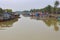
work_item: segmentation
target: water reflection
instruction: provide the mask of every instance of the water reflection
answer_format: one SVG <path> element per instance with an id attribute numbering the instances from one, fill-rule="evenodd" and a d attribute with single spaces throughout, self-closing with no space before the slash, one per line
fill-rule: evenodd
<path id="1" fill-rule="evenodd" d="M 40 17 L 32 16 L 29 18 L 37 20 L 41 20 L 49 27 L 53 26 L 55 31 L 58 31 L 59 29 L 58 25 L 59 25 L 60 22 L 55 18 L 44 17 Z"/>
<path id="2" fill-rule="evenodd" d="M 0 23 L 0 29 L 6 27 L 12 27 L 13 23 L 17 22 L 18 20 L 18 18 L 15 18 L 15 19 L 7 21 L 1 22 Z"/>
<path id="3" fill-rule="evenodd" d="M 39 21 L 42 20 L 45 24 L 46 25 L 48 26 L 46 27 L 54 27 L 55 32 L 56 31 L 60 31 L 59 30 L 60 21 L 59 21 L 55 18 L 44 17 L 40 17 L 32 16 L 22 15 L 25 17 L 30 17 L 30 19 L 39 20 Z M 18 18 L 8 21 L 2 22 L 0 22 L 0 28 L 8 27 L 12 27 L 14 23 L 18 21 Z M 22 17 L 21 16 L 21 18 L 22 18 Z M 19 26 L 20 26 L 20 25 L 19 24 Z"/>
<path id="4" fill-rule="evenodd" d="M 45 24 L 49 27 L 54 26 L 54 30 L 57 31 L 59 30 L 58 23 L 57 19 L 53 19 L 49 18 L 48 20 L 43 20 Z"/>
<path id="5" fill-rule="evenodd" d="M 1 40 L 29 40 L 30 39 L 30 40 L 57 40 L 58 39 L 59 40 L 60 39 L 60 30 L 59 30 L 60 29 L 58 24 L 60 24 L 60 21 L 57 20 L 57 19 L 53 18 L 40 19 L 40 17 L 38 18 L 38 17 L 33 17 L 31 16 L 31 17 L 24 17 L 21 15 L 20 17 L 22 17 L 18 20 L 18 18 L 13 20 L 7 21 L 7 23 L 6 22 L 0 22 L 0 25 L 2 27 L 1 25 L 3 24 L 3 25 L 11 25 L 11 27 L 10 26 L 9 27 L 8 26 L 6 27 L 6 26 L 5 26 L 5 28 L 3 27 L 3 29 L 5 29 L 6 28 L 7 29 L 7 27 L 10 28 L 8 30 L 0 30 L 0 36 L 1 38 L 0 38 Z M 57 31 L 57 32 L 54 32 L 54 31 Z M 39 20 L 37 21 L 37 19 Z M 31 18 L 31 19 L 30 18 Z M 12 26 L 13 25 L 13 26 Z M 51 28 L 51 29 L 50 29 Z"/>

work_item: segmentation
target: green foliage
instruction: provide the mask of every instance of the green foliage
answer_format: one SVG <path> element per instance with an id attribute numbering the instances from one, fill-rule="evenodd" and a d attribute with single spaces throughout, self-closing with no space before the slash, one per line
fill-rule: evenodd
<path id="1" fill-rule="evenodd" d="M 54 7 L 57 7 L 59 5 L 59 1 L 56 1 L 54 5 Z"/>
<path id="2" fill-rule="evenodd" d="M 0 9 L 0 13 L 3 13 L 3 9 L 1 7 Z"/>
<path id="3" fill-rule="evenodd" d="M 58 11 L 60 11 L 60 8 L 58 8 Z"/>
<path id="4" fill-rule="evenodd" d="M 39 12 L 41 10 L 39 9 L 31 9 L 30 12 Z"/>
<path id="5" fill-rule="evenodd" d="M 43 9 L 45 10 L 43 11 L 48 11 L 46 12 L 51 13 L 52 8 L 53 7 L 49 5 Z"/>
<path id="6" fill-rule="evenodd" d="M 12 12 L 12 9 L 5 9 L 5 12 Z"/>
<path id="7" fill-rule="evenodd" d="M 57 13 L 57 11 L 60 11 L 60 8 L 57 8 L 58 4 L 59 6 L 59 1 L 56 1 L 54 5 L 54 7 L 53 7 L 50 5 L 49 5 L 42 9 L 31 9 L 30 12 L 41 12 L 39 11 L 44 12 L 53 13 Z"/>
<path id="8" fill-rule="evenodd" d="M 59 1 L 56 1 L 54 5 L 54 12 L 58 13 L 57 12 L 58 9 L 57 8 L 58 4 L 59 6 Z"/>
<path id="9" fill-rule="evenodd" d="M 52 6 L 48 5 L 48 6 L 42 9 L 31 9 L 30 12 L 38 12 L 42 11 L 43 12 L 47 12 L 51 13 Z"/>
<path id="10" fill-rule="evenodd" d="M 5 10 L 1 8 L 0 9 L 0 14 L 6 12 L 12 12 L 12 9 L 5 9 Z"/>

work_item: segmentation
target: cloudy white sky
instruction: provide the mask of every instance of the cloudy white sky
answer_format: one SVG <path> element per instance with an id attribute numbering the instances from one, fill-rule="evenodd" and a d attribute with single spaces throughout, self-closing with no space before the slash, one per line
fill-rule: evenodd
<path id="1" fill-rule="evenodd" d="M 37 9 L 40 8 L 38 9 L 43 8 L 48 5 L 52 5 L 53 6 L 55 1 L 57 0 L 1 0 L 0 1 L 0 7 L 4 9 L 9 8 L 14 10 L 12 11 L 17 11 L 26 10 L 35 9 L 33 8 Z M 58 0 L 59 2 L 60 0 Z"/>

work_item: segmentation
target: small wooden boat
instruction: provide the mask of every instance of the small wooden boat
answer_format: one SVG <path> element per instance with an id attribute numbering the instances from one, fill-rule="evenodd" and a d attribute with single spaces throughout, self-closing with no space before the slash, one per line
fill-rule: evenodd
<path id="1" fill-rule="evenodd" d="M 60 21 L 60 16 L 59 17 L 58 15 L 57 20 Z"/>

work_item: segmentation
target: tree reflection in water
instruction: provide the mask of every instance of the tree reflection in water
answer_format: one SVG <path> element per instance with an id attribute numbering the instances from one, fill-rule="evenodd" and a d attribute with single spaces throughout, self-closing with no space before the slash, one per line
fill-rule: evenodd
<path id="1" fill-rule="evenodd" d="M 41 20 L 49 27 L 54 26 L 54 30 L 57 31 L 59 30 L 58 23 L 60 23 L 56 18 L 52 18 L 46 17 L 42 18 L 34 16 L 31 16 L 31 19 L 35 19 L 38 20 L 36 19 Z"/>
<path id="2" fill-rule="evenodd" d="M 1 22 L 0 23 L 0 29 L 6 27 L 12 27 L 13 23 L 17 22 L 18 20 L 18 18 L 15 18 L 15 19 L 7 21 Z"/>
<path id="3" fill-rule="evenodd" d="M 58 23 L 57 19 L 51 18 L 50 18 L 46 21 L 47 20 L 43 20 L 45 24 L 49 27 L 53 25 L 56 32 L 57 31 L 59 30 Z"/>

